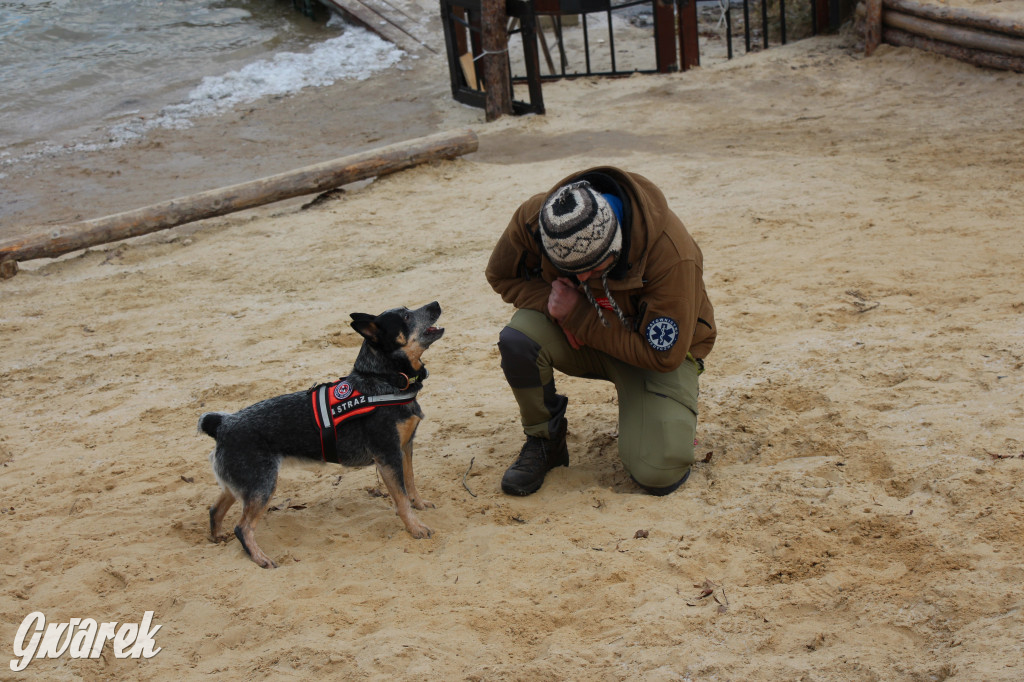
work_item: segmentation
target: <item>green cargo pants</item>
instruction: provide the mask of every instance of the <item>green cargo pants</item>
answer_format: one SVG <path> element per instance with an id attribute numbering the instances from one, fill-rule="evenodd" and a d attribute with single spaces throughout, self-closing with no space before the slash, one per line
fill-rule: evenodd
<path id="1" fill-rule="evenodd" d="M 616 385 L 619 410 L 619 456 L 626 470 L 640 485 L 650 488 L 665 488 L 679 483 L 694 462 L 694 441 L 697 420 L 699 363 L 690 357 L 677 369 L 666 373 L 637 368 L 592 348 L 572 349 L 559 326 L 541 313 L 533 310 L 517 310 L 498 338 L 503 370 L 520 409 L 525 434 L 547 438 L 565 415 L 568 399 L 555 392 L 554 368 L 570 376 L 608 380 Z"/>

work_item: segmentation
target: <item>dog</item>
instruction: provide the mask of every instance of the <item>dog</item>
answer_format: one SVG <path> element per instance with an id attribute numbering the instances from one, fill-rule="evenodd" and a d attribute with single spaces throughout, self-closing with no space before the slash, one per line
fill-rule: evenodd
<path id="1" fill-rule="evenodd" d="M 351 327 L 364 338 L 350 374 L 339 381 L 261 401 L 235 413 L 207 412 L 199 418 L 199 429 L 217 441 L 209 460 L 223 492 L 209 511 L 211 541 L 220 541 L 223 518 L 236 500 L 242 501 L 242 517 L 233 532 L 251 559 L 265 569 L 278 567 L 256 544 L 254 532 L 276 487 L 281 460 L 288 457 L 337 463 L 354 468 L 375 464 L 406 528 L 414 538 L 429 538 L 434 532 L 420 521 L 413 511 L 435 506 L 422 499 L 414 483 L 412 460 L 414 435 L 424 415 L 415 397 L 428 373 L 421 357 L 425 350 L 442 336 L 445 329 L 434 326 L 442 312 L 436 301 L 415 310 L 394 308 L 375 316 L 363 313 L 351 313 Z"/>

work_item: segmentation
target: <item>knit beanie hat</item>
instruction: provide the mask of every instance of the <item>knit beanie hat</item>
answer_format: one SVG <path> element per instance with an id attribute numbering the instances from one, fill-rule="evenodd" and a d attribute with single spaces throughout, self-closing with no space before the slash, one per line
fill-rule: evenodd
<path id="1" fill-rule="evenodd" d="M 575 275 L 595 269 L 612 255 L 617 260 L 622 248 L 622 234 L 618 216 L 621 212 L 621 203 L 617 197 L 611 197 L 618 205 L 618 211 L 614 208 L 608 198 L 593 189 L 588 181 L 580 181 L 560 187 L 543 203 L 539 219 L 542 245 L 548 257 L 559 271 Z M 601 275 L 606 304 L 625 327 L 629 326 L 621 309 L 610 293 L 608 281 L 611 268 L 607 268 Z M 609 326 L 601 307 L 588 285 L 583 287 L 584 294 L 597 313 L 603 326 Z"/>
<path id="2" fill-rule="evenodd" d="M 547 256 L 559 271 L 570 274 L 578 274 L 597 268 L 610 256 L 618 256 L 622 246 L 622 237 L 619 223 L 609 202 L 586 181 L 580 181 L 560 187 L 546 199 L 540 211 L 539 221 L 542 245 Z"/>

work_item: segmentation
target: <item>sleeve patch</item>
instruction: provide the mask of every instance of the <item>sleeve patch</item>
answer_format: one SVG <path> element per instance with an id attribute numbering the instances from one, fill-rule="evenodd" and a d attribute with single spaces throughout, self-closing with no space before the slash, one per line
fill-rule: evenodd
<path id="1" fill-rule="evenodd" d="M 648 325 L 645 333 L 646 339 L 650 346 L 656 350 L 661 351 L 666 351 L 672 348 L 675 344 L 679 337 L 679 325 L 672 319 L 664 316 L 653 319 Z"/>

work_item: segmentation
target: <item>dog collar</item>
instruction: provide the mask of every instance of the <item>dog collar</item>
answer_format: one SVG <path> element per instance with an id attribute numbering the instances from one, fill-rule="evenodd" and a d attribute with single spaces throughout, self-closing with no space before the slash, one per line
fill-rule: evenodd
<path id="1" fill-rule="evenodd" d="M 416 374 L 410 375 L 403 372 L 399 372 L 386 375 L 372 375 L 380 378 L 399 391 L 418 390 L 420 386 L 429 373 L 424 365 Z"/>
<path id="2" fill-rule="evenodd" d="M 418 374 L 411 377 L 404 373 L 398 373 L 403 378 L 405 382 L 404 386 L 403 386 L 398 389 L 404 391 L 410 388 L 413 384 L 422 382 L 422 380 Z"/>

